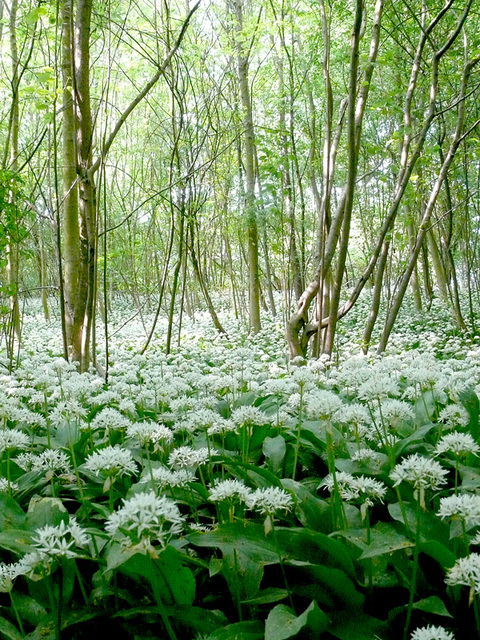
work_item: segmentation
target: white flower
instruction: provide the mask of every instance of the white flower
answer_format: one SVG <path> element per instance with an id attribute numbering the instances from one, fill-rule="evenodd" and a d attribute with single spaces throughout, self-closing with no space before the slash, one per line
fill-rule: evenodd
<path id="1" fill-rule="evenodd" d="M 106 447 L 89 455 L 84 464 L 84 469 L 94 472 L 97 476 L 101 472 L 108 476 L 120 476 L 124 474 L 134 474 L 137 470 L 137 465 L 132 456 L 129 450 L 118 445 Z"/>
<path id="2" fill-rule="evenodd" d="M 347 472 L 338 471 L 335 476 L 337 487 L 341 498 L 347 501 L 359 499 L 361 502 L 371 506 L 374 500 L 382 500 L 385 495 L 387 488 L 384 483 L 364 475 L 354 476 Z M 335 486 L 333 474 L 329 474 L 318 487 L 326 486 L 330 493 L 333 492 Z"/>
<path id="3" fill-rule="evenodd" d="M 208 448 L 193 449 L 192 447 L 186 446 L 175 448 L 170 454 L 168 464 L 175 469 L 193 467 L 206 463 L 209 459 L 210 455 L 216 455 L 217 453 L 214 449 L 209 452 Z"/>
<path id="4" fill-rule="evenodd" d="M 19 489 L 19 485 L 15 482 L 10 482 L 5 478 L 0 478 L 0 493 L 11 492 L 20 490 Z"/>
<path id="5" fill-rule="evenodd" d="M 8 450 L 25 449 L 29 446 L 30 442 L 29 437 L 24 432 L 17 429 L 0 429 L 0 454 Z"/>
<path id="6" fill-rule="evenodd" d="M 251 425 L 261 426 L 270 423 L 271 419 L 257 407 L 251 406 L 241 406 L 234 410 L 231 417 L 232 421 L 238 426 Z"/>
<path id="7" fill-rule="evenodd" d="M 417 489 L 436 489 L 447 482 L 445 477 L 448 473 L 438 462 L 425 457 L 420 456 L 417 454 L 413 454 L 404 459 L 391 470 L 390 476 L 394 481 L 394 486 L 398 485 L 403 481 L 410 483 Z"/>
<path id="8" fill-rule="evenodd" d="M 399 395 L 399 386 L 397 381 L 390 377 L 383 375 L 373 375 L 361 385 L 358 391 L 358 398 L 362 400 L 369 401 L 376 400 Z"/>
<path id="9" fill-rule="evenodd" d="M 110 407 L 106 407 L 95 416 L 90 425 L 92 430 L 103 429 L 107 432 L 111 430 L 124 430 L 131 424 L 130 420 L 124 416 L 117 410 Z"/>
<path id="10" fill-rule="evenodd" d="M 209 492 L 209 500 L 213 502 L 220 501 L 230 501 L 237 500 L 241 502 L 245 502 L 252 491 L 241 481 L 237 479 L 228 479 L 217 482 L 214 487 L 211 488 Z"/>
<path id="11" fill-rule="evenodd" d="M 149 443 L 153 443 L 157 444 L 162 441 L 166 444 L 171 444 L 173 440 L 173 434 L 171 430 L 164 425 L 151 422 L 139 422 L 134 424 L 129 425 L 126 430 L 126 434 L 128 438 L 135 439 L 143 446 L 146 447 Z"/>
<path id="12" fill-rule="evenodd" d="M 79 526 L 74 517 L 71 517 L 68 524 L 63 521 L 57 526 L 52 526 L 48 525 L 36 530 L 32 540 L 33 544 L 42 555 L 46 555 L 50 557 L 61 557 L 72 558 L 77 557 L 78 553 L 75 547 L 85 547 L 89 541 L 86 533 L 83 528 Z"/>
<path id="13" fill-rule="evenodd" d="M 459 433 L 453 432 L 443 436 L 438 443 L 435 450 L 437 455 L 447 452 L 451 452 L 457 456 L 465 456 L 470 453 L 476 454 L 480 451 L 480 447 L 475 441 L 470 433 Z"/>
<path id="14" fill-rule="evenodd" d="M 19 455 L 14 460 L 20 468 L 26 471 L 31 471 L 57 472 L 67 474 L 71 472 L 72 470 L 69 459 L 65 452 L 59 450 L 47 449 L 39 454 L 25 453 Z"/>
<path id="15" fill-rule="evenodd" d="M 417 628 L 412 634 L 410 640 L 454 640 L 454 635 L 443 627 L 439 626 L 429 625 L 425 627 Z"/>
<path id="16" fill-rule="evenodd" d="M 437 515 L 442 518 L 458 517 L 459 518 L 469 522 L 472 525 L 480 526 L 480 495 L 474 494 L 460 494 L 441 498 L 440 501 L 439 510 Z"/>
<path id="17" fill-rule="evenodd" d="M 260 488 L 247 495 L 246 501 L 247 507 L 251 510 L 256 510 L 264 514 L 272 515 L 278 510 L 289 510 L 293 503 L 291 495 L 283 489 L 276 487 L 269 487 L 265 488 Z"/>
<path id="18" fill-rule="evenodd" d="M 345 406 L 342 400 L 333 392 L 326 390 L 315 389 L 307 393 L 305 399 L 305 408 L 307 416 L 314 419 L 335 420 L 339 415 Z"/>
<path id="19" fill-rule="evenodd" d="M 381 415 L 384 421 L 388 423 L 392 428 L 396 428 L 399 423 L 414 419 L 414 412 L 412 407 L 407 403 L 400 400 L 388 398 L 381 403 Z"/>
<path id="20" fill-rule="evenodd" d="M 369 448 L 362 448 L 354 452 L 352 456 L 352 460 L 357 461 L 364 464 L 378 460 L 379 454 L 375 451 Z"/>
<path id="21" fill-rule="evenodd" d="M 470 587 L 472 594 L 480 595 L 480 554 L 476 553 L 471 553 L 469 556 L 458 559 L 454 566 L 448 570 L 445 580 L 446 584 L 451 585 L 464 585 Z"/>
<path id="22" fill-rule="evenodd" d="M 192 470 L 188 469 L 180 469 L 173 471 L 164 467 L 160 467 L 153 469 L 152 474 L 155 482 L 161 489 L 167 486 L 174 487 L 185 487 L 189 482 L 193 482 L 195 480 L 195 476 Z M 146 475 L 144 479 L 148 482 L 150 475 Z"/>
<path id="23" fill-rule="evenodd" d="M 152 542 L 157 541 L 162 548 L 166 546 L 172 537 L 182 531 L 185 520 L 175 502 L 163 496 L 157 496 L 152 492 L 139 493 L 124 501 L 124 505 L 109 516 L 105 526 L 106 530 L 113 538 L 118 540 L 125 546 L 129 547 L 138 545 L 147 550 L 151 548 Z"/>
<path id="24" fill-rule="evenodd" d="M 462 405 L 456 404 L 447 405 L 439 414 L 439 420 L 444 423 L 450 428 L 458 426 L 466 426 L 469 421 L 469 415 L 466 409 Z"/>

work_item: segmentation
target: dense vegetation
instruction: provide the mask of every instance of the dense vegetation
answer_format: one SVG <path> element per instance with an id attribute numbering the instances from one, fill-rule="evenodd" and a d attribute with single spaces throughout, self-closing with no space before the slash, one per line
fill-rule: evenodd
<path id="1" fill-rule="evenodd" d="M 281 326 L 264 318 L 265 330 L 249 335 L 227 312 L 220 316 L 229 335 L 219 339 L 205 312 L 186 322 L 178 347 L 165 356 L 166 322 L 160 327 L 147 354 L 138 354 L 145 332 L 138 319 L 127 322 L 118 303 L 108 385 L 94 371 L 82 373 L 62 358 L 58 320 L 47 323 L 32 307 L 25 319 L 26 345 L 14 373 L 2 377 L 1 486 L 1 588 L 3 595 L 0 635 L 6 638 L 82 638 L 105 631 L 121 638 L 164 638 L 277 640 L 296 637 L 353 639 L 468 638 L 478 632 L 480 496 L 479 430 L 480 344 L 460 338 L 452 322 L 406 312 L 389 352 L 379 359 L 360 355 L 361 337 L 355 333 L 355 319 L 342 337 L 343 344 L 334 361 L 324 356 L 303 366 L 288 361 Z"/>
<path id="2" fill-rule="evenodd" d="M 181 0 L 0 0 L 0 626 L 0 639 L 81 640 L 104 633 L 131 640 L 286 640 L 290 638 L 357 640 L 458 640 L 480 636 L 480 344 L 479 340 L 480 14 L 475 0 Z"/>

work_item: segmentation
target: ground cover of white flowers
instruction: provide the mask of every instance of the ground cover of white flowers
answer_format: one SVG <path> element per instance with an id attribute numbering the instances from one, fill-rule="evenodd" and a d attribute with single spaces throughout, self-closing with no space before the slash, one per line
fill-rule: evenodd
<path id="1" fill-rule="evenodd" d="M 289 364 L 280 323 L 264 320 L 264 331 L 253 337 L 224 313 L 228 336 L 218 336 L 204 317 L 184 321 L 180 342 L 169 357 L 164 354 L 163 325 L 145 355 L 139 355 L 149 327 L 118 312 L 111 322 L 108 384 L 96 373 L 79 374 L 74 366 L 62 360 L 58 326 L 31 312 L 24 319 L 24 342 L 15 368 L 0 375 L 0 638 L 82 639 L 102 636 L 139 640 L 154 638 L 186 640 L 284 640 L 291 638 L 358 640 L 461 640 L 480 636 L 480 455 L 479 437 L 480 341 L 459 337 L 441 309 L 424 316 L 405 315 L 384 357 L 361 356 L 355 329 L 361 307 L 345 326 L 335 358 Z"/>

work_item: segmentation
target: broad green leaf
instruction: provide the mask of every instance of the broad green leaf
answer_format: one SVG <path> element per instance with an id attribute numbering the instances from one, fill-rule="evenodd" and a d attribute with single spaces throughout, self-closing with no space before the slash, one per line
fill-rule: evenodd
<path id="1" fill-rule="evenodd" d="M 231 590 L 232 595 L 238 593 L 238 586 L 237 581 L 239 580 L 243 590 L 241 594 L 241 599 L 255 596 L 258 592 L 265 565 L 276 564 L 280 561 L 273 539 L 266 539 L 264 533 L 263 526 L 253 523 L 249 523 L 245 526 L 241 523 L 219 525 L 216 530 L 208 532 L 196 532 L 188 535 L 189 541 L 196 546 L 220 548 L 223 555 L 223 565 L 222 570 Z"/>
<path id="2" fill-rule="evenodd" d="M 300 483 L 291 479 L 286 478 L 282 480 L 282 486 L 287 490 L 294 494 L 296 499 L 295 504 L 295 514 L 304 526 L 316 531 L 329 532 L 331 525 L 331 508 L 328 502 L 315 496 L 304 486 Z"/>
<path id="3" fill-rule="evenodd" d="M 46 615 L 47 615 L 46 610 L 39 602 L 29 595 L 19 592 L 15 592 L 14 596 L 15 600 L 15 605 L 22 620 L 26 621 L 33 627 L 37 626 Z"/>
<path id="4" fill-rule="evenodd" d="M 264 439 L 263 446 L 263 452 L 272 470 L 276 473 L 280 473 L 283 465 L 282 466 L 286 451 L 286 443 L 284 438 L 280 434 L 274 438 L 268 436 Z"/>
<path id="5" fill-rule="evenodd" d="M 441 616 L 448 617 L 452 618 L 452 616 L 446 607 L 444 603 L 438 596 L 432 595 L 413 604 L 413 609 Z"/>
<path id="6" fill-rule="evenodd" d="M 228 620 L 222 612 L 217 610 L 213 611 L 194 606 L 180 605 L 166 605 L 165 609 L 172 625 L 176 630 L 180 629 L 182 633 L 188 632 L 188 637 L 192 637 L 198 634 L 204 635 L 208 633 L 212 633 L 227 624 Z M 111 615 L 111 617 L 127 619 L 132 619 L 137 618 L 144 619 L 153 615 L 160 616 L 157 606 L 144 606 L 125 609 L 119 611 Z M 180 639 L 180 632 L 178 636 Z"/>
<path id="7" fill-rule="evenodd" d="M 20 555 L 22 555 L 32 551 L 31 542 L 32 532 L 21 529 L 9 529 L 0 532 L 0 548 L 8 550 Z"/>
<path id="8" fill-rule="evenodd" d="M 60 499 L 51 497 L 42 497 L 34 496 L 30 501 L 27 513 L 26 525 L 31 531 L 48 525 L 55 526 L 59 525 L 63 521 L 68 522 L 69 516 L 65 507 Z"/>
<path id="9" fill-rule="evenodd" d="M 205 640 L 263 640 L 264 636 L 264 624 L 258 621 L 245 621 L 231 624 L 215 631 L 208 636 Z"/>
<path id="10" fill-rule="evenodd" d="M 16 626 L 9 621 L 4 618 L 0 618 L 0 638 L 7 640 L 24 640 L 24 635 L 20 633 Z"/>
<path id="11" fill-rule="evenodd" d="M 371 542 L 359 558 L 361 560 L 374 557 L 385 554 L 390 554 L 396 551 L 413 547 L 414 543 L 407 537 L 399 532 L 392 526 L 385 523 L 380 523 L 381 526 L 372 528 L 371 533 Z"/>
<path id="12" fill-rule="evenodd" d="M 359 612 L 353 615 L 349 612 L 332 612 L 329 616 L 331 624 L 329 631 L 333 636 L 342 640 L 373 640 L 373 638 L 388 638 L 385 634 L 387 630 L 386 623 L 374 617 Z"/>
<path id="13" fill-rule="evenodd" d="M 436 427 L 438 426 L 434 423 L 430 423 L 422 426 L 417 429 L 410 435 L 400 440 L 395 446 L 394 452 L 396 457 L 400 456 L 404 451 L 412 445 L 416 443 L 424 443 L 426 434 Z"/>
<path id="14" fill-rule="evenodd" d="M 449 525 L 443 521 L 433 513 L 426 511 L 422 511 L 421 534 L 421 540 L 424 541 L 431 539 L 439 541 L 444 545 L 448 545 L 450 534 Z M 408 525 L 413 536 L 416 526 L 416 505 L 412 503 L 404 503 Z M 393 503 L 388 505 L 388 510 L 392 518 L 399 522 L 404 523 L 402 511 L 399 503 Z"/>
<path id="15" fill-rule="evenodd" d="M 152 559 L 141 552 L 131 553 L 124 562 L 120 562 L 117 566 L 124 574 L 135 576 L 148 580 L 151 585 L 154 580 L 158 587 L 165 603 L 190 606 L 195 598 L 195 581 L 192 571 L 183 565 L 181 554 L 170 545 L 159 553 L 159 558 Z M 112 565 L 107 565 L 107 570 L 111 569 Z"/>
<path id="16" fill-rule="evenodd" d="M 5 494 L 0 494 L 0 530 L 3 531 L 10 528 L 23 528 L 25 520 L 25 515 L 22 509 L 16 500 Z"/>
<path id="17" fill-rule="evenodd" d="M 276 602 L 283 600 L 288 597 L 288 592 L 287 590 L 274 587 L 270 587 L 261 591 L 255 596 L 242 601 L 243 604 L 253 605 L 257 605 L 268 604 Z"/>
<path id="18" fill-rule="evenodd" d="M 328 628 L 329 624 L 328 617 L 321 610 L 314 600 L 305 611 L 300 615 L 296 616 L 292 609 L 285 605 L 277 605 L 268 615 L 265 626 L 265 640 L 286 640 L 294 637 L 301 631 L 308 631 L 308 637 L 313 640 L 320 637 L 323 632 Z"/>
<path id="19" fill-rule="evenodd" d="M 334 539 L 322 533 L 306 529 L 297 528 L 277 527 L 276 532 L 279 545 L 285 557 L 293 559 L 302 560 L 314 564 L 337 568 L 343 570 L 353 581 L 355 578 L 355 572 L 352 559 L 347 550 L 343 542 Z"/>
<path id="20" fill-rule="evenodd" d="M 288 581 L 292 592 L 304 598 L 315 600 L 322 606 L 334 611 L 345 609 L 361 610 L 364 602 L 364 596 L 357 590 L 353 581 L 341 570 L 336 568 L 305 563 L 297 564 L 291 561 L 286 561 L 285 566 Z"/>
<path id="21" fill-rule="evenodd" d="M 450 551 L 447 547 L 436 540 L 427 540 L 429 541 L 419 544 L 419 551 L 433 558 L 445 571 L 453 566 L 457 559 L 456 555 Z"/>

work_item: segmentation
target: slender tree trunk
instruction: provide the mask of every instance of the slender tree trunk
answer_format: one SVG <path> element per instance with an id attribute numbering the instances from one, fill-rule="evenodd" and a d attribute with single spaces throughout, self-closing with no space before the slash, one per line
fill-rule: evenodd
<path id="1" fill-rule="evenodd" d="M 251 330 L 255 333 L 261 330 L 260 308 L 258 233 L 256 212 L 255 191 L 254 152 L 255 141 L 252 106 L 250 93 L 248 68 L 249 64 L 248 55 L 243 44 L 243 0 L 234 0 L 235 4 L 237 39 L 237 63 L 240 94 L 243 113 L 244 143 L 244 160 L 246 180 L 245 203 L 247 226 L 248 250 L 249 313 L 249 322 Z"/>

